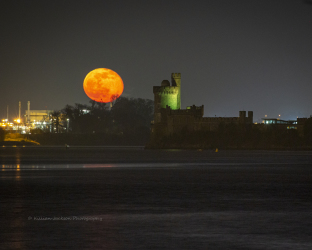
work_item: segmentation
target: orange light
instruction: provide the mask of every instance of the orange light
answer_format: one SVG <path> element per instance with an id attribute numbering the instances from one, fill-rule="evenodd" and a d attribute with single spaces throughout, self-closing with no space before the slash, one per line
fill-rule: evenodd
<path id="1" fill-rule="evenodd" d="M 111 102 L 122 94 L 124 87 L 123 82 L 121 78 L 117 73 L 112 70 L 104 68 L 98 68 L 88 73 L 84 80 L 83 85 L 84 90 L 87 96 L 91 99 L 97 102 L 106 103 Z"/>

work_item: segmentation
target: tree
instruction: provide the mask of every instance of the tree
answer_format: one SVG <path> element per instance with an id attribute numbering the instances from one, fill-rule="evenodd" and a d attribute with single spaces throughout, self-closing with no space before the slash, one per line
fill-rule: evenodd
<path id="1" fill-rule="evenodd" d="M 115 127 L 117 127 L 120 132 L 127 134 L 138 134 L 149 131 L 151 122 L 153 118 L 153 101 L 139 98 L 137 99 L 132 98 L 130 99 L 123 97 L 119 97 L 116 101 L 111 111 L 113 120 Z"/>
<path id="2" fill-rule="evenodd" d="M 59 111 L 53 111 L 51 115 L 52 119 L 51 126 L 52 124 L 52 133 L 56 133 L 54 132 L 58 133 L 61 131 L 59 131 L 60 125 L 60 120 L 61 112 Z"/>
<path id="3" fill-rule="evenodd" d="M 96 133 L 114 135 L 125 135 L 143 137 L 149 136 L 150 130 L 150 124 L 153 117 L 153 109 L 154 104 L 152 100 L 150 100 L 139 98 L 130 98 L 120 97 L 112 101 L 115 103 L 110 111 L 107 103 L 103 103 L 92 101 L 90 101 L 90 106 L 77 103 L 73 106 L 67 104 L 63 110 L 62 108 L 59 124 L 67 124 L 67 119 L 69 119 L 70 129 L 72 133 Z"/>

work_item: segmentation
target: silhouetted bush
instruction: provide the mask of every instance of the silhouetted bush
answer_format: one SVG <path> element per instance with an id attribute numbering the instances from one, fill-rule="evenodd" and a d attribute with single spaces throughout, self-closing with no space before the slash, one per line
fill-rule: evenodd
<path id="1" fill-rule="evenodd" d="M 309 118 L 305 121 L 304 127 L 303 131 L 304 129 L 304 138 L 306 145 L 311 146 L 312 146 L 312 119 L 311 117 Z"/>
<path id="2" fill-rule="evenodd" d="M 5 137 L 5 132 L 1 127 L 0 129 L 0 141 L 4 141 Z"/>

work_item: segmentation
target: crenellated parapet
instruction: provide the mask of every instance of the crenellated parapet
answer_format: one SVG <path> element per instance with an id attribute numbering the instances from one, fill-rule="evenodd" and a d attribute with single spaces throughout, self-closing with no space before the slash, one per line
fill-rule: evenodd
<path id="1" fill-rule="evenodd" d="M 179 87 L 175 86 L 154 86 L 153 88 L 153 92 L 154 94 L 163 95 L 178 94 L 179 90 Z"/>
<path id="2" fill-rule="evenodd" d="M 167 114 L 170 115 L 185 115 L 198 117 L 202 117 L 204 113 L 204 106 L 198 106 L 192 105 L 194 106 L 190 106 L 185 109 L 171 110 L 170 107 L 167 106 L 166 109 Z"/>

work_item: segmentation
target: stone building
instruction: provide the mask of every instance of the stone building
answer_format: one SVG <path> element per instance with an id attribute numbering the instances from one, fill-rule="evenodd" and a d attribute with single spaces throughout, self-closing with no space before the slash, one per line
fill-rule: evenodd
<path id="1" fill-rule="evenodd" d="M 178 133 L 185 129 L 189 131 L 206 130 L 212 131 L 217 129 L 220 123 L 229 124 L 253 124 L 253 112 L 248 110 L 248 116 L 246 116 L 246 111 L 239 111 L 239 117 L 203 117 L 204 111 L 204 106 L 190 106 L 185 109 L 181 109 L 181 73 L 172 73 L 171 78 L 171 83 L 167 80 L 163 80 L 160 86 L 153 86 L 154 100 L 154 120 L 152 123 L 152 133 L 155 135 L 169 135 L 173 133 Z"/>

